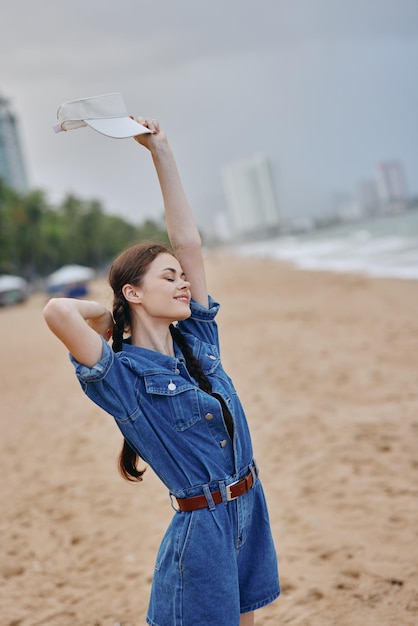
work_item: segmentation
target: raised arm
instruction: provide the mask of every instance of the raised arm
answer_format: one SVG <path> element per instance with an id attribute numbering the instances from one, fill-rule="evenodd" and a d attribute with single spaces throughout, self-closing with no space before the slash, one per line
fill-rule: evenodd
<path id="1" fill-rule="evenodd" d="M 208 307 L 208 298 L 201 239 L 193 214 L 183 188 L 173 153 L 170 147 L 165 133 L 161 130 L 157 121 L 150 119 L 138 118 L 138 122 L 148 127 L 153 133 L 138 136 L 135 139 L 150 150 L 158 177 L 163 198 L 168 236 L 173 250 L 185 273 L 187 279 L 191 284 L 192 297 L 203 306 Z"/>

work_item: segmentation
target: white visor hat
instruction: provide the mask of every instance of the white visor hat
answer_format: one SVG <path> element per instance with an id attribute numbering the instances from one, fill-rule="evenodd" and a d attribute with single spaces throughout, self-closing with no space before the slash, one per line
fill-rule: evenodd
<path id="1" fill-rule="evenodd" d="M 59 124 L 52 126 L 56 133 L 83 127 L 89 126 L 100 133 L 113 138 L 126 138 L 150 132 L 150 130 L 129 117 L 126 108 L 124 101 L 120 93 L 116 92 L 62 103 L 57 110 L 57 116 Z"/>

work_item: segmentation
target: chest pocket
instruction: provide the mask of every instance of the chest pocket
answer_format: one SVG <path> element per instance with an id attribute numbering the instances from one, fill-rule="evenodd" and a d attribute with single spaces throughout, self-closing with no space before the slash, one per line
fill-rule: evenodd
<path id="1" fill-rule="evenodd" d="M 201 419 L 199 411 L 198 391 L 197 387 L 190 382 L 179 376 L 170 376 L 164 373 L 155 373 L 146 375 L 144 379 L 146 391 L 149 399 L 153 406 L 164 420 L 172 424 L 176 430 L 183 431 L 189 428 Z"/>

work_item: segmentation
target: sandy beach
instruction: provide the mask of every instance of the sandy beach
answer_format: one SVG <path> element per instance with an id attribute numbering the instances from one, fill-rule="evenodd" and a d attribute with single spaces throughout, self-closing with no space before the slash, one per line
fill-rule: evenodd
<path id="1" fill-rule="evenodd" d="M 213 254 L 207 260 L 210 291 L 222 304 L 219 320 L 225 369 L 229 372 L 248 412 L 255 452 L 269 504 L 271 521 L 279 558 L 282 592 L 280 599 L 256 613 L 256 626 L 417 626 L 418 613 L 418 282 L 295 270 L 283 263 Z M 149 469 L 140 485 L 127 484 L 115 469 L 122 438 L 112 419 L 83 396 L 64 349 L 47 328 L 41 314 L 47 297 L 36 293 L 23 305 L 0 309 L 1 380 L 0 499 L 0 626 L 137 626 L 144 624 L 156 551 L 173 511 L 166 491 Z M 94 282 L 91 297 L 110 303 L 110 292 L 104 281 Z"/>

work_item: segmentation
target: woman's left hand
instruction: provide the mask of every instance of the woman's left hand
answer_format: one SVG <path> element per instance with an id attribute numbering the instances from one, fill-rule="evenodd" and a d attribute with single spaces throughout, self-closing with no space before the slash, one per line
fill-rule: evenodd
<path id="1" fill-rule="evenodd" d="M 137 117 L 136 121 L 147 128 L 152 132 L 150 133 L 145 133 L 135 136 L 134 139 L 137 142 L 150 150 L 154 147 L 166 141 L 167 139 L 165 133 L 161 129 L 158 120 L 151 118 Z"/>
<path id="2" fill-rule="evenodd" d="M 113 332 L 113 327 L 114 323 L 110 311 L 105 311 L 101 316 L 97 317 L 88 318 L 87 322 L 89 326 L 108 341 L 111 337 Z"/>

